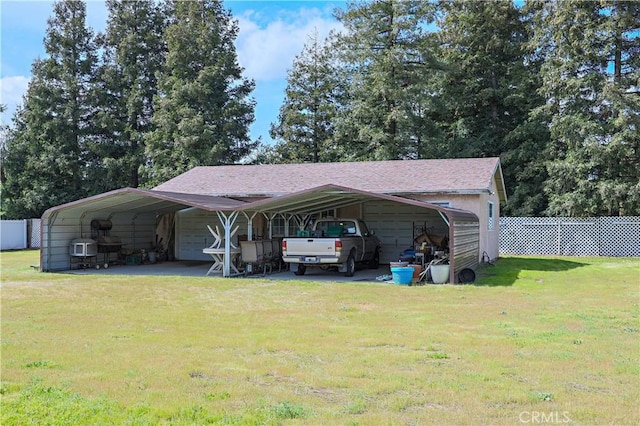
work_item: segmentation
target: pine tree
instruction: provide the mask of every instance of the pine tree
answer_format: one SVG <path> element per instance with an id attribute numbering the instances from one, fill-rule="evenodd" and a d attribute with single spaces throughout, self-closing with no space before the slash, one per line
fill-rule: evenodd
<path id="1" fill-rule="evenodd" d="M 154 109 L 154 97 L 157 93 L 157 75 L 165 61 L 166 51 L 162 37 L 165 24 L 165 15 L 162 7 L 156 6 L 154 0 L 119 1 L 107 0 L 109 15 L 107 28 L 102 40 L 104 50 L 99 82 L 94 93 L 101 106 L 96 120 L 99 127 L 93 145 L 96 163 L 94 170 L 99 172 L 106 184 L 115 187 L 136 187 L 140 185 L 139 170 L 145 162 L 144 153 L 144 136 L 152 130 L 151 120 Z"/>
<path id="2" fill-rule="evenodd" d="M 447 69 L 441 84 L 441 95 L 447 110 L 447 115 L 442 122 L 448 146 L 442 156 L 455 157 L 481 157 L 498 156 L 502 157 L 505 182 L 510 200 L 508 211 L 513 214 L 535 214 L 544 209 L 546 200 L 539 196 L 543 179 L 536 178 L 541 170 L 535 166 L 546 146 L 547 135 L 542 125 L 528 119 L 529 111 L 543 103 L 543 99 L 535 93 L 540 84 L 537 77 L 538 65 L 535 61 L 528 60 L 526 47 L 529 40 L 529 35 L 524 17 L 512 2 L 495 0 L 478 2 L 440 1 L 441 16 L 438 21 L 441 50 Z"/>
<path id="3" fill-rule="evenodd" d="M 640 123 L 640 105 L 637 92 L 639 73 L 638 54 L 640 50 L 640 5 L 636 2 L 608 1 L 599 2 L 579 1 L 535 3 L 531 5 L 536 11 L 536 42 L 544 56 L 542 71 L 543 85 L 541 91 L 547 99 L 547 104 L 537 112 L 547 119 L 551 134 L 550 159 L 546 164 L 549 175 L 545 189 L 549 199 L 548 214 L 574 216 L 640 214 L 640 139 L 638 130 Z"/>
<path id="4" fill-rule="evenodd" d="M 431 2 L 407 0 L 379 0 L 371 2 L 349 4 L 346 11 L 340 11 L 337 16 L 346 28 L 346 32 L 339 40 L 339 48 L 343 55 L 345 80 L 350 84 L 348 104 L 337 125 L 342 143 L 348 144 L 352 159 L 388 159 L 413 158 L 421 156 L 422 147 L 432 135 L 422 133 L 430 127 L 429 118 L 433 113 L 435 93 L 430 89 L 431 78 L 438 67 L 434 55 L 427 26 L 433 22 L 435 10 Z"/>
<path id="5" fill-rule="evenodd" d="M 152 121 L 154 129 L 145 139 L 145 151 L 148 161 L 144 172 L 149 185 L 161 182 L 199 165 L 215 165 L 235 163 L 247 155 L 257 144 L 250 141 L 247 130 L 253 120 L 254 102 L 249 96 L 254 86 L 253 82 L 242 77 L 234 45 L 238 30 L 237 23 L 218 1 L 207 0 L 174 3 L 175 17 L 164 34 L 168 49 L 166 65 L 159 79 L 159 89 Z"/>
<path id="6" fill-rule="evenodd" d="M 86 196 L 94 189 L 83 179 L 86 173 L 85 165 L 88 155 L 87 135 L 92 133 L 92 117 L 96 110 L 89 98 L 97 60 L 93 34 L 85 25 L 86 9 L 83 1 L 65 0 L 54 4 L 53 15 L 49 20 L 44 43 L 47 57 L 35 61 L 23 108 L 15 115 L 14 128 L 7 142 L 7 155 L 4 169 L 6 180 L 3 190 L 3 199 L 8 217 L 39 217 L 47 208 Z"/>
<path id="7" fill-rule="evenodd" d="M 288 73 L 284 104 L 280 108 L 278 123 L 272 123 L 270 136 L 278 141 L 273 152 L 280 162 L 321 162 L 336 161 L 340 159 L 340 152 L 336 148 L 334 138 L 335 134 L 334 123 L 342 102 L 340 97 L 344 90 L 338 76 L 338 72 L 330 44 L 320 41 L 316 30 L 310 37 L 300 54 L 296 56 Z"/>

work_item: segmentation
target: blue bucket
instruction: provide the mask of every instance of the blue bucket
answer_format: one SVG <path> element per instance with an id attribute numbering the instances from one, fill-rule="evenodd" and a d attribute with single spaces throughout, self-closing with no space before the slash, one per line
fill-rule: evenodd
<path id="1" fill-rule="evenodd" d="M 414 268 L 410 267 L 392 267 L 391 270 L 394 283 L 401 285 L 410 285 L 411 283 L 414 271 Z"/>

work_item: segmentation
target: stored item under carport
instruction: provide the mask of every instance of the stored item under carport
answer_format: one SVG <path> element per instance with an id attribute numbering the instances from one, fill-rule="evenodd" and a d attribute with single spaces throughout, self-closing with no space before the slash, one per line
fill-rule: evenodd
<path id="1" fill-rule="evenodd" d="M 472 283 L 475 281 L 476 275 L 474 271 L 472 269 L 468 268 L 463 268 L 458 274 L 458 282 L 461 283 Z"/>
<path id="2" fill-rule="evenodd" d="M 92 236 L 97 239 L 97 252 L 103 254 L 103 261 L 105 268 L 108 267 L 111 253 L 118 253 L 122 247 L 122 243 L 120 237 L 108 235 L 112 227 L 112 222 L 109 220 L 101 220 L 95 219 L 91 221 Z"/>
<path id="3" fill-rule="evenodd" d="M 97 243 L 94 239 L 80 238 L 71 241 L 70 246 L 70 266 L 72 269 L 74 264 L 81 268 L 85 268 L 95 266 L 99 268 L 96 260 L 98 252 L 97 247 Z"/>
<path id="4" fill-rule="evenodd" d="M 450 268 L 450 264 L 431 264 L 430 268 L 432 280 L 434 284 L 442 284 L 448 282 L 449 278 Z"/>
<path id="5" fill-rule="evenodd" d="M 414 268 L 406 266 L 404 267 L 391 267 L 390 269 L 392 273 L 393 279 L 393 283 L 401 285 L 410 285 L 411 283 L 414 272 Z"/>

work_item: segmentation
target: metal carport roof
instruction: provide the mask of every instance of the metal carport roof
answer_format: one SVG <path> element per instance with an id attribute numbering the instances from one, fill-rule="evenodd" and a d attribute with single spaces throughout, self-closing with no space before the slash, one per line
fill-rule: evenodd
<path id="1" fill-rule="evenodd" d="M 235 210 L 242 211 L 253 211 L 269 213 L 311 214 L 329 209 L 344 207 L 371 200 L 379 199 L 436 210 L 442 213 L 450 220 L 479 220 L 474 213 L 468 211 L 444 207 L 417 200 L 396 196 L 368 192 L 336 185 L 324 185 L 318 187 L 290 194 L 257 201 L 238 206 Z"/>
<path id="2" fill-rule="evenodd" d="M 188 194 L 131 188 L 122 188 L 54 207 L 44 212 L 42 218 L 46 219 L 60 211 L 64 210 L 68 213 L 80 212 L 80 214 L 105 212 L 109 214 L 134 211 L 151 211 L 159 214 L 168 213 L 192 207 L 210 211 L 224 211 L 233 210 L 248 203 L 228 198 L 202 195 Z"/>
<path id="3" fill-rule="evenodd" d="M 476 215 L 468 211 L 444 207 L 417 200 L 391 195 L 373 193 L 336 185 L 324 185 L 318 187 L 286 195 L 250 202 L 246 202 L 224 197 L 127 188 L 118 189 L 51 208 L 44 212 L 42 218 L 46 219 L 62 209 L 67 212 L 96 213 L 103 212 L 114 213 L 132 211 L 150 211 L 160 213 L 168 213 L 191 207 L 209 211 L 252 211 L 270 213 L 310 214 L 329 209 L 344 207 L 375 199 L 381 199 L 439 211 L 451 220 L 478 220 Z"/>

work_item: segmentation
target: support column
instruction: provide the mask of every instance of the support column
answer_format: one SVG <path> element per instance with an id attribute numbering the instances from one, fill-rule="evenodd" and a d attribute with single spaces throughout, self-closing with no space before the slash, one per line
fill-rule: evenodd
<path id="1" fill-rule="evenodd" d="M 230 268 L 231 261 L 231 239 L 237 230 L 238 226 L 232 231 L 232 227 L 235 223 L 239 212 L 232 212 L 227 216 L 224 212 L 218 211 L 217 213 L 220 220 L 223 226 L 225 235 L 224 244 L 224 248 L 225 252 L 223 266 L 223 277 L 228 277 L 232 274 L 230 273 L 231 267 Z"/>
<path id="2" fill-rule="evenodd" d="M 258 213 L 259 212 L 255 212 L 250 216 L 245 212 L 243 211 L 244 216 L 247 218 L 247 237 L 249 241 L 253 241 L 253 220 Z M 246 268 L 246 272 L 251 273 L 253 272 L 252 265 L 247 263 Z"/>

